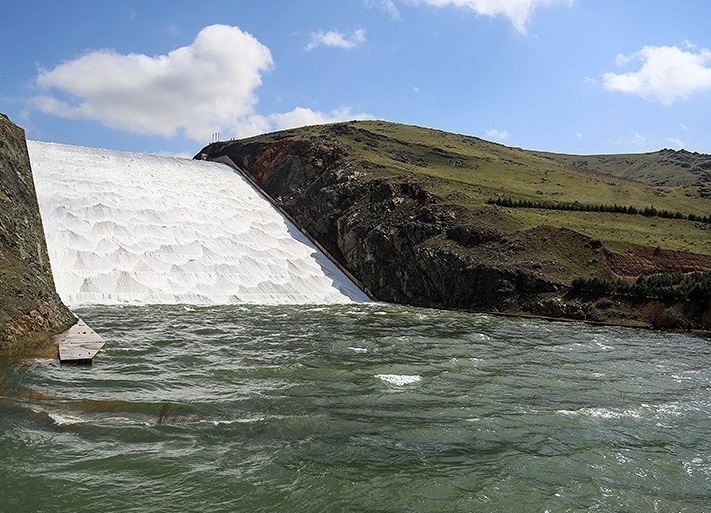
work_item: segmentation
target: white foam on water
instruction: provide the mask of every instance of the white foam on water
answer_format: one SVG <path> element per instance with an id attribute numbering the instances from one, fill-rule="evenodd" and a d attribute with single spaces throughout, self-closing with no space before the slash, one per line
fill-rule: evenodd
<path id="1" fill-rule="evenodd" d="M 64 415 L 54 412 L 48 412 L 48 416 L 52 419 L 55 424 L 59 426 L 66 425 L 71 425 L 83 423 L 87 421 L 79 417 L 68 415 Z"/>
<path id="2" fill-rule="evenodd" d="M 30 141 L 28 147 L 56 287 L 62 300 L 70 306 L 86 304 L 324 304 L 368 301 L 368 297 L 239 174 L 224 164 Z"/>
<path id="3" fill-rule="evenodd" d="M 266 420 L 266 417 L 262 416 L 257 417 L 247 418 L 240 418 L 228 420 L 216 420 L 210 421 L 213 425 L 218 426 L 222 425 L 243 424 L 248 424 L 262 422 Z M 199 421 L 202 422 L 208 422 L 206 421 Z"/>
<path id="4" fill-rule="evenodd" d="M 638 407 L 625 409 L 594 407 L 586 407 L 575 410 L 558 410 L 559 414 L 575 416 L 576 415 L 604 419 L 658 419 L 662 421 L 667 420 L 670 418 L 683 416 L 685 413 L 699 411 L 699 408 L 691 402 L 682 404 L 680 403 L 672 403 L 650 404 L 642 403 Z M 663 425 L 658 422 L 657 426 Z"/>
<path id="5" fill-rule="evenodd" d="M 587 407 L 575 410 L 558 410 L 558 413 L 565 415 L 572 415 L 570 416 L 579 415 L 589 417 L 605 419 L 615 419 L 632 418 L 636 419 L 641 418 L 641 414 L 637 411 L 630 409 L 625 410 L 593 407 Z"/>
<path id="6" fill-rule="evenodd" d="M 409 375 L 387 374 L 379 374 L 375 376 L 375 377 L 395 386 L 403 386 L 414 383 L 421 381 L 421 376 L 417 375 Z"/>

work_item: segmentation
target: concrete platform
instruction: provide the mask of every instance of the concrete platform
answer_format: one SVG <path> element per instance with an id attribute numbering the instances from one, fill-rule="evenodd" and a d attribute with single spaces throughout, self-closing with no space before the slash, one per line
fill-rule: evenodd
<path id="1" fill-rule="evenodd" d="M 105 345 L 105 340 L 95 332 L 80 319 L 77 323 L 65 332 L 55 337 L 59 350 L 59 360 L 61 364 L 70 364 L 91 365 L 95 356 Z"/>

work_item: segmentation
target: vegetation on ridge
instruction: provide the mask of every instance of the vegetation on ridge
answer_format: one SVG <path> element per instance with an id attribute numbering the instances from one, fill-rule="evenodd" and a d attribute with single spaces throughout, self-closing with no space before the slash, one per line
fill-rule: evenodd
<path id="1" fill-rule="evenodd" d="M 708 218 L 711 207 L 711 171 L 707 171 L 711 156 L 671 150 L 636 155 L 604 156 L 588 156 L 560 155 L 513 148 L 474 137 L 430 129 L 381 121 L 359 121 L 348 123 L 310 127 L 271 134 L 259 138 L 310 137 L 332 137 L 346 145 L 353 156 L 365 162 L 365 169 L 372 176 L 402 178 L 415 181 L 447 203 L 463 206 L 508 232 L 548 225 L 559 228 L 567 228 L 595 239 L 603 240 L 611 251 L 626 252 L 631 244 L 711 255 L 711 232 L 708 225 L 698 224 L 699 220 Z M 494 208 L 487 202 L 509 197 L 536 203 L 622 205 L 642 212 L 651 207 L 657 211 L 679 213 L 684 219 L 629 216 L 613 212 L 581 211 L 531 211 Z M 634 171 L 630 179 L 625 176 L 625 168 Z M 638 169 L 646 169 L 648 174 L 639 173 Z M 697 164 L 688 164 L 692 157 Z"/>
<path id="2" fill-rule="evenodd" d="M 376 287 L 385 287 L 397 297 L 397 280 L 402 281 L 401 301 L 434 306 L 459 307 L 577 318 L 605 322 L 655 323 L 682 326 L 702 325 L 711 330 L 711 305 L 700 304 L 690 313 L 667 315 L 668 301 L 685 301 L 686 284 L 663 297 L 644 284 L 648 276 L 711 270 L 711 156 L 671 150 L 635 155 L 572 156 L 522 150 L 464 135 L 381 121 L 360 121 L 287 130 L 234 142 L 216 143 L 203 150 L 209 158 L 228 153 L 259 180 L 267 180 L 276 201 L 319 231 L 328 247 L 343 253 L 338 257 L 360 269 Z M 615 307 L 597 303 L 596 294 L 580 294 L 582 286 L 615 295 Z M 641 297 L 658 302 L 654 314 L 646 315 L 639 303 Z M 452 282 L 448 274 L 459 273 L 466 287 Z M 362 251 L 362 238 L 368 239 L 369 250 Z M 686 323 L 678 320 L 690 315 L 696 320 Z M 390 262 L 404 258 L 400 265 Z"/>
<path id="3" fill-rule="evenodd" d="M 486 201 L 488 204 L 514 208 L 534 208 L 550 210 L 557 210 L 587 212 L 596 212 L 615 213 L 635 215 L 641 215 L 647 217 L 657 217 L 671 219 L 685 219 L 692 221 L 707 223 L 711 223 L 711 215 L 703 217 L 695 214 L 683 214 L 679 212 L 674 212 L 666 210 L 658 210 L 653 206 L 648 206 L 641 210 L 633 206 L 597 204 L 558 202 L 555 203 L 543 201 L 519 200 L 509 197 L 507 198 L 492 198 Z"/>
<path id="4" fill-rule="evenodd" d="M 627 296 L 639 298 L 654 298 L 670 300 L 689 300 L 708 301 L 711 297 L 711 272 L 695 272 L 691 273 L 669 272 L 640 277 L 633 283 L 621 279 L 613 280 L 605 280 L 598 278 L 578 278 L 573 280 L 571 289 L 575 292 L 581 292 L 601 296 L 610 295 Z"/>

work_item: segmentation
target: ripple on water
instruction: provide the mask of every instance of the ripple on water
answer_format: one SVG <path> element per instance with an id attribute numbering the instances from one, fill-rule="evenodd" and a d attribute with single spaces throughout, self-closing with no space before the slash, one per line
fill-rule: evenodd
<path id="1" fill-rule="evenodd" d="M 421 381 L 422 377 L 418 375 L 385 374 L 377 374 L 375 377 L 385 382 L 399 387 L 415 383 Z"/>
<path id="2" fill-rule="evenodd" d="M 110 343 L 91 368 L 64 367 L 46 362 L 0 372 L 9 386 L 23 391 L 11 399 L 1 391 L 0 426 L 0 504 L 12 512 L 44 511 L 48 495 L 58 511 L 88 512 L 237 511 L 507 511 L 705 511 L 711 499 L 708 435 L 711 430 L 711 353 L 708 340 L 685 335 L 512 319 L 396 307 L 346 305 L 337 307 L 225 307 L 87 308 L 78 313 Z"/>

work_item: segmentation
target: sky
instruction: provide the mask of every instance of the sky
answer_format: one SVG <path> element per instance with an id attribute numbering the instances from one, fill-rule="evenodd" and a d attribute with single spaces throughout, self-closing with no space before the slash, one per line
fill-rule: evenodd
<path id="1" fill-rule="evenodd" d="M 380 119 L 471 135 L 515 147 L 573 154 L 634 153 L 668 148 L 711 153 L 711 2 L 707 0 L 200 0 L 143 1 L 135 0 L 0 0 L 3 22 L 0 34 L 0 111 L 25 130 L 29 139 L 132 151 L 191 156 L 215 138 L 225 140 L 304 125 L 358 119 Z"/>

